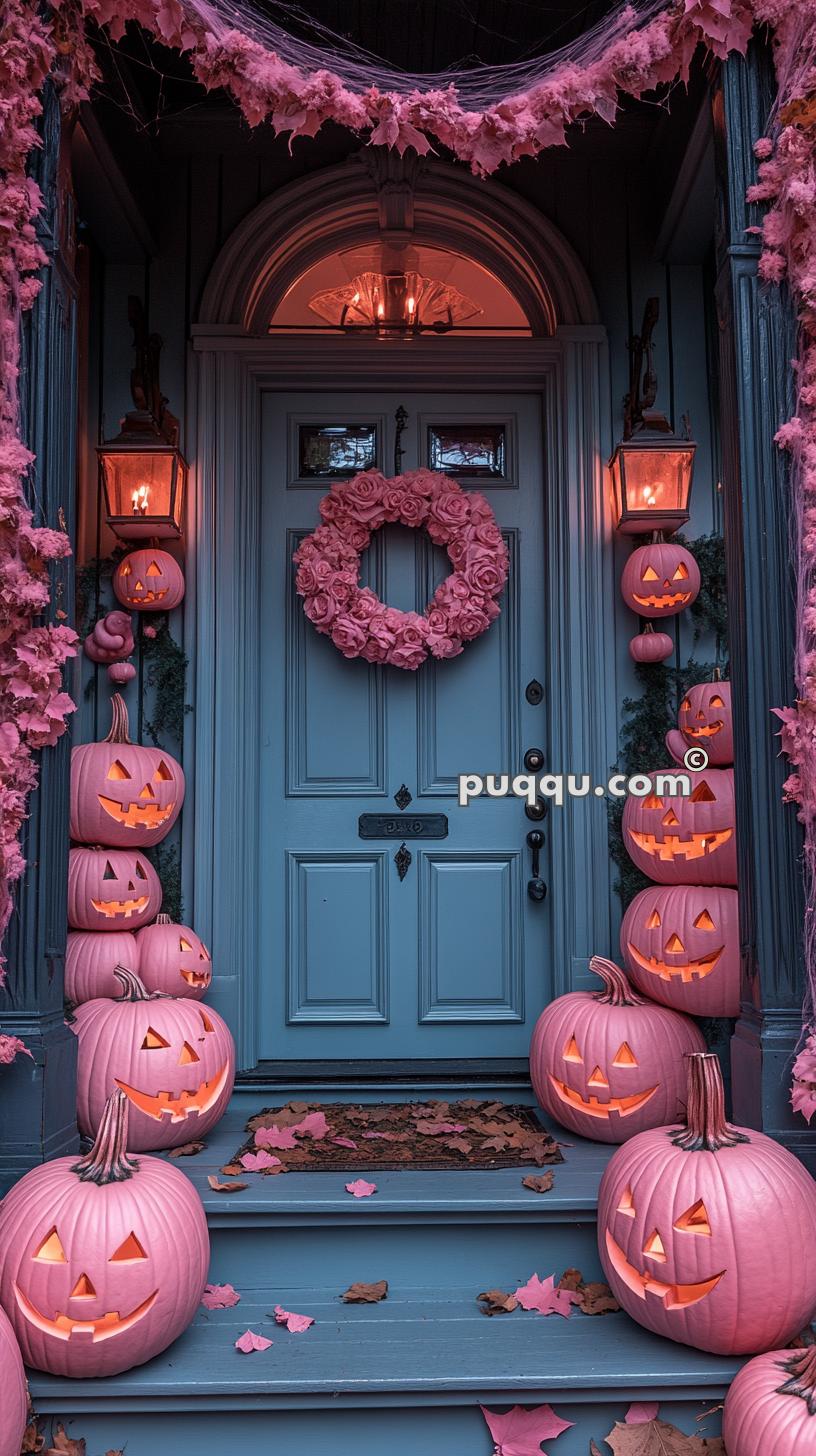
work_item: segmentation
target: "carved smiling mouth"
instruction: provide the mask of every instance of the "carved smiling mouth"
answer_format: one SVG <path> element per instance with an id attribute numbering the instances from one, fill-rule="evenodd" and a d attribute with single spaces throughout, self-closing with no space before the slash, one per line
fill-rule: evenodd
<path id="1" fill-rule="evenodd" d="M 649 1273 L 639 1271 L 630 1263 L 608 1229 L 605 1236 L 608 1255 L 616 1272 L 628 1289 L 644 1300 L 649 1292 L 661 1299 L 667 1311 L 686 1308 L 699 1302 L 715 1288 L 726 1271 L 698 1283 L 682 1284 L 669 1284 L 655 1278 Z"/>
<path id="2" fill-rule="evenodd" d="M 670 980 L 678 977 L 685 983 L 706 977 L 715 969 L 725 947 L 721 947 L 706 957 L 691 961 L 683 965 L 670 965 L 656 957 L 648 958 L 641 954 L 634 944 L 629 940 L 628 948 L 633 960 L 644 970 L 665 980 Z"/>
<path id="3" fill-rule="evenodd" d="M 656 1093 L 656 1086 L 643 1092 L 620 1098 L 612 1098 L 605 1102 L 600 1102 L 593 1094 L 588 1101 L 576 1090 L 549 1074 L 550 1081 L 561 1101 L 591 1116 L 607 1119 L 613 1111 L 624 1117 L 642 1107 Z"/>
<path id="4" fill-rule="evenodd" d="M 180 969 L 180 975 L 187 984 L 194 988 L 207 987 L 210 983 L 211 975 L 209 971 L 201 972 L 201 973 L 191 970 Z"/>
<path id="5" fill-rule="evenodd" d="M 722 720 L 717 720 L 710 724 L 698 727 L 684 727 L 683 731 L 685 735 L 695 738 L 699 738 L 713 736 L 722 731 L 724 724 Z"/>
<path id="6" fill-rule="evenodd" d="M 137 594 L 126 594 L 127 601 L 131 604 L 139 604 L 150 603 L 162 600 L 167 594 L 167 589 L 161 589 L 155 592 L 151 590 Z"/>
<path id="7" fill-rule="evenodd" d="M 121 915 L 128 919 L 133 913 L 140 912 L 146 908 L 149 902 L 149 896 L 136 897 L 138 898 L 119 901 L 113 900 L 107 901 L 92 899 L 91 903 L 96 911 L 107 918 L 111 918 Z"/>
<path id="8" fill-rule="evenodd" d="M 153 803 L 141 804 L 131 802 L 126 811 L 113 800 L 98 794 L 98 801 L 107 814 L 118 823 L 130 828 L 155 828 L 164 823 L 171 815 L 175 807 L 175 802 L 171 803 L 163 808 Z"/>
<path id="9" fill-rule="evenodd" d="M 658 840 L 654 834 L 637 831 L 630 828 L 628 832 L 636 845 L 646 853 L 663 861 L 671 862 L 680 855 L 691 861 L 712 853 L 729 841 L 732 834 L 732 828 L 701 834 L 694 834 L 689 838 L 684 840 L 675 835 L 666 835 L 664 839 Z"/>
<path id="10" fill-rule="evenodd" d="M 685 606 L 691 601 L 691 592 L 679 592 L 674 594 L 641 596 L 633 593 L 634 599 L 642 607 L 661 608 L 676 605 L 680 603 Z"/>
<path id="11" fill-rule="evenodd" d="M 54 1319 L 47 1318 L 30 1302 L 15 1283 L 13 1287 L 17 1304 L 25 1318 L 42 1332 L 66 1341 L 77 1335 L 90 1335 L 93 1343 L 97 1343 L 129 1329 L 138 1322 L 149 1312 L 158 1296 L 158 1290 L 154 1291 L 147 1299 L 128 1315 L 121 1317 L 116 1311 L 112 1311 L 94 1320 L 72 1320 L 67 1314 L 60 1314 Z"/>
<path id="12" fill-rule="evenodd" d="M 221 1070 L 207 1081 L 202 1082 L 196 1090 L 184 1090 L 176 1095 L 168 1091 L 160 1091 L 157 1095 L 146 1094 L 116 1078 L 116 1084 L 126 1095 L 136 1108 L 158 1121 L 167 1115 L 172 1123 L 184 1121 L 189 1115 L 205 1113 L 217 1101 L 227 1081 L 228 1067 L 225 1063 Z"/>

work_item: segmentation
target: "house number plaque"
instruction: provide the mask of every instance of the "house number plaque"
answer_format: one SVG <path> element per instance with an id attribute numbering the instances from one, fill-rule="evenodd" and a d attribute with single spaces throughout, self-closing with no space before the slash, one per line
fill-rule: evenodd
<path id="1" fill-rule="evenodd" d="M 440 839 L 448 836 L 448 820 L 445 814 L 385 814 L 367 813 L 359 816 L 359 837 L 365 839 L 420 839 Z"/>

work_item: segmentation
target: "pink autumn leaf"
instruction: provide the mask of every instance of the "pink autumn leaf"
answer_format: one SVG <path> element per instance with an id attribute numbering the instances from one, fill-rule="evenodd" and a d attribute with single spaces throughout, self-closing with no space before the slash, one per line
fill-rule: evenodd
<path id="1" fill-rule="evenodd" d="M 249 1153 L 243 1154 L 240 1160 L 242 1167 L 248 1171 L 259 1172 L 269 1167 L 280 1166 L 281 1160 L 262 1149 L 257 1153 Z"/>
<path id="2" fill-rule="evenodd" d="M 332 1139 L 332 1142 L 336 1145 L 353 1150 L 357 1150 L 358 1144 L 352 1139 L 343 1136 L 339 1136 Z"/>
<path id="3" fill-rule="evenodd" d="M 630 1405 L 624 1418 L 625 1424 L 637 1424 L 646 1423 L 657 1419 L 659 1408 L 658 1402 L 650 1403 L 639 1402 Z"/>
<path id="4" fill-rule="evenodd" d="M 345 1185 L 346 1190 L 356 1198 L 361 1198 L 370 1196 L 377 1191 L 377 1185 L 368 1182 L 362 1179 L 357 1179 Z"/>
<path id="5" fill-rule="evenodd" d="M 543 1281 L 534 1273 L 525 1285 L 515 1290 L 515 1296 L 523 1309 L 547 1315 L 556 1313 L 568 1318 L 576 1298 L 575 1291 L 555 1288 L 554 1275 Z"/>
<path id="6" fill-rule="evenodd" d="M 255 1134 L 255 1143 L 258 1148 L 285 1150 L 290 1150 L 298 1146 L 292 1127 L 281 1129 L 276 1126 L 259 1128 Z"/>
<path id="7" fill-rule="evenodd" d="M 318 1139 L 325 1138 L 330 1130 L 325 1115 L 321 1110 L 309 1114 L 291 1128 L 293 1132 L 301 1136 L 306 1136 Z"/>
<path id="8" fill-rule="evenodd" d="M 493 1412 L 480 1406 L 495 1445 L 495 1456 L 542 1456 L 541 1443 L 545 1440 L 554 1440 L 574 1423 L 562 1421 L 555 1413 L 547 1404 L 530 1409 L 515 1405 L 506 1415 Z"/>
<path id="9" fill-rule="evenodd" d="M 281 1305 L 276 1305 L 274 1310 L 276 1322 L 281 1325 L 285 1325 L 288 1331 L 295 1333 L 305 1332 L 314 1322 L 314 1318 L 284 1310 Z"/>
<path id="10" fill-rule="evenodd" d="M 230 1283 L 220 1285 L 207 1283 L 205 1286 L 201 1301 L 202 1305 L 209 1310 L 234 1307 L 240 1300 L 240 1295 Z"/>
<path id="11" fill-rule="evenodd" d="M 235 1348 L 241 1352 L 247 1354 L 257 1351 L 263 1351 L 269 1348 L 274 1342 L 248 1329 L 248 1330 L 235 1341 Z"/>

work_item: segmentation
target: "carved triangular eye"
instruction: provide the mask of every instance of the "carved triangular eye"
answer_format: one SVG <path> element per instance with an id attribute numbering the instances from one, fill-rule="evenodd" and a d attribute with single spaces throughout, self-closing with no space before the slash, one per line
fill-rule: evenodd
<path id="1" fill-rule="evenodd" d="M 152 1028 L 149 1027 L 142 1044 L 141 1050 L 167 1048 L 170 1044 L 163 1037 Z"/>
<path id="2" fill-rule="evenodd" d="M 626 1216 L 633 1218 L 636 1216 L 636 1212 L 631 1187 L 627 1186 L 622 1195 L 617 1211 Z"/>
<path id="3" fill-rule="evenodd" d="M 103 880 L 115 880 L 117 877 L 115 872 L 110 862 L 106 861 L 105 869 L 103 873 Z"/>
<path id="4" fill-rule="evenodd" d="M 703 909 L 693 923 L 695 928 L 711 931 L 716 929 L 715 924 L 707 909 Z"/>
<path id="5" fill-rule="evenodd" d="M 163 759 L 159 764 L 153 776 L 155 780 L 162 781 L 172 781 L 173 775 Z"/>
<path id="6" fill-rule="evenodd" d="M 716 796 L 704 779 L 695 788 L 691 796 L 691 802 L 712 802 L 716 801 Z"/>
<path id="7" fill-rule="evenodd" d="M 153 576 L 161 576 L 162 574 L 160 567 L 155 561 L 152 561 L 147 568 L 146 574 L 148 577 Z"/>
<path id="8" fill-rule="evenodd" d="M 619 1048 L 613 1061 L 613 1066 L 618 1067 L 634 1067 L 638 1065 L 637 1061 L 627 1042 L 624 1041 Z"/>
<path id="9" fill-rule="evenodd" d="M 722 708 L 725 706 L 724 701 L 719 695 L 715 695 L 710 699 L 709 706 L 713 708 Z"/>
<path id="10" fill-rule="evenodd" d="M 686 712 L 690 711 L 690 702 L 687 698 L 681 703 L 680 710 L 682 712 Z"/>
<path id="11" fill-rule="evenodd" d="M 708 1214 L 704 1202 L 700 1199 L 680 1216 L 673 1226 L 676 1230 L 711 1236 L 711 1228 Z"/>
<path id="12" fill-rule="evenodd" d="M 132 572 L 132 568 L 129 562 L 125 561 L 121 564 L 120 571 L 121 576 L 129 576 Z"/>
<path id="13" fill-rule="evenodd" d="M 109 1262 L 125 1262 L 130 1263 L 147 1259 L 147 1255 L 135 1234 L 132 1231 L 110 1258 Z"/>
<path id="14" fill-rule="evenodd" d="M 685 563 L 680 562 L 673 575 L 673 580 L 684 580 L 688 579 L 689 573 Z"/>
<path id="15" fill-rule="evenodd" d="M 679 820 L 673 809 L 669 808 L 662 820 L 663 827 L 672 827 L 678 825 L 680 821 Z"/>
<path id="16" fill-rule="evenodd" d="M 106 776 L 110 780 L 126 780 L 131 778 L 131 776 L 122 763 L 118 760 L 114 760 L 109 769 Z"/>
<path id="17" fill-rule="evenodd" d="M 577 1063 L 583 1063 L 583 1059 L 580 1053 L 574 1034 L 569 1040 L 565 1048 L 563 1055 L 565 1060 Z"/>
<path id="18" fill-rule="evenodd" d="M 685 947 L 679 936 L 674 932 L 668 939 L 666 943 L 666 951 L 672 953 L 679 953 L 684 952 Z"/>
<path id="19" fill-rule="evenodd" d="M 135 875 L 141 879 L 147 880 L 147 873 L 139 861 L 137 861 L 135 867 Z"/>
<path id="20" fill-rule="evenodd" d="M 651 566 L 647 566 L 643 573 L 642 579 L 645 581 L 653 581 L 658 580 L 658 574 Z"/>
<path id="21" fill-rule="evenodd" d="M 214 1026 L 204 1011 L 201 1011 L 202 1024 L 205 1033 L 213 1033 L 215 1029 Z"/>
<path id="22" fill-rule="evenodd" d="M 94 1286 L 88 1275 L 83 1273 L 81 1274 L 73 1288 L 69 1297 L 73 1299 L 87 1299 L 96 1298 L 96 1291 Z"/>
<path id="23" fill-rule="evenodd" d="M 185 1041 L 182 1047 L 181 1054 L 179 1058 L 179 1065 L 185 1065 L 197 1062 L 200 1060 L 197 1054 L 189 1043 Z"/>
<path id="24" fill-rule="evenodd" d="M 37 1260 L 52 1263 L 67 1263 L 67 1259 L 55 1225 L 40 1245 L 33 1256 Z"/>
<path id="25" fill-rule="evenodd" d="M 655 795 L 651 795 L 643 800 L 643 806 L 645 809 L 658 810 L 663 808 L 663 799 Z"/>
<path id="26" fill-rule="evenodd" d="M 644 1255 L 657 1261 L 662 1262 L 666 1262 L 667 1257 L 663 1243 L 657 1230 L 655 1229 L 646 1241 L 643 1250 Z"/>
<path id="27" fill-rule="evenodd" d="M 179 944 L 179 950 L 182 952 L 188 952 L 192 951 L 193 947 L 184 937 L 180 937 Z"/>
<path id="28" fill-rule="evenodd" d="M 660 928 L 662 923 L 658 910 L 653 910 L 646 922 L 646 928 L 651 929 Z"/>

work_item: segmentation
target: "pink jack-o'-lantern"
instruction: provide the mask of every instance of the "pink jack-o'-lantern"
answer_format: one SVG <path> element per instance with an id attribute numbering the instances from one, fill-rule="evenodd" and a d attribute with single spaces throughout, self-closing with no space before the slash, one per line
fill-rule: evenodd
<path id="1" fill-rule="evenodd" d="M 69 855 L 68 922 L 72 929 L 107 931 L 132 930 L 148 923 L 159 911 L 162 899 L 162 888 L 155 870 L 148 858 L 137 851 L 79 847 L 71 850 Z"/>
<path id="2" fill-rule="evenodd" d="M 180 604 L 184 596 L 185 584 L 182 569 L 171 554 L 155 547 L 146 547 L 128 553 L 118 564 L 113 575 L 113 590 L 119 602 L 128 609 L 151 612 L 171 610 Z"/>
<path id="3" fill-rule="evenodd" d="M 727 1394 L 723 1414 L 723 1437 L 727 1451 L 735 1456 L 816 1456 L 816 1345 L 803 1348 L 774 1350 L 747 1362 L 738 1373 Z"/>
<path id="4" fill-rule="evenodd" d="M 126 1150 L 127 1099 L 117 1092 L 104 1108 L 93 1150 L 84 1158 L 62 1157 L 34 1168 L 12 1187 L 0 1206 L 0 1294 L 27 1364 L 56 1375 L 87 1378 L 112 1375 L 145 1362 L 167 1347 L 188 1325 L 203 1294 L 210 1254 L 207 1224 L 201 1200 L 189 1179 L 162 1159 L 131 1157 Z"/>
<path id="5" fill-rule="evenodd" d="M 709 762 L 716 766 L 733 764 L 733 737 L 731 691 L 731 683 L 724 681 L 714 681 L 695 685 L 685 694 L 679 710 L 678 727 L 686 744 L 693 747 L 703 747 L 708 754 Z"/>
<path id="6" fill-rule="evenodd" d="M 132 743 L 128 735 L 128 714 L 123 698 L 117 692 L 112 699 L 112 727 L 106 739 L 98 743 L 83 744 L 73 749 L 71 762 L 70 833 L 75 842 L 123 847 L 150 847 L 161 841 L 169 832 L 178 817 L 184 799 L 185 781 L 180 764 L 163 750 Z"/>
<path id="7" fill-rule="evenodd" d="M 734 889 L 711 886 L 680 885 L 648 887 L 639 893 L 627 908 L 621 930 L 621 949 L 628 974 L 641 992 L 664 1005 L 699 1017 L 737 1017 L 740 1007 L 740 946 L 738 893 Z"/>
<path id="8" fill-rule="evenodd" d="M 634 1320 L 657 1334 L 719 1355 L 757 1353 L 782 1345 L 808 1323 L 816 1310 L 816 1184 L 800 1162 L 778 1143 L 758 1132 L 726 1124 L 722 1080 L 715 1055 L 690 1056 L 686 1124 L 639 1133 L 613 1155 L 600 1184 L 598 1212 L 599 1255 L 616 1299 Z"/>
<path id="9" fill-rule="evenodd" d="M 67 939 L 64 988 L 66 999 L 73 1004 L 79 1004 L 101 997 L 114 997 L 120 993 L 121 985 L 114 973 L 117 966 L 124 964 L 139 971 L 139 948 L 136 936 L 129 931 L 116 930 L 105 933 L 96 931 L 69 931 Z"/>
<path id="10" fill-rule="evenodd" d="M 201 999 L 209 988 L 212 977 L 212 961 L 206 946 L 193 930 L 184 925 L 172 923 L 168 915 L 159 915 L 155 923 L 139 931 L 137 937 L 139 952 L 139 976 L 149 990 L 176 996 Z"/>
<path id="11" fill-rule="evenodd" d="M 589 967 L 603 980 L 604 990 L 594 993 L 579 991 L 559 997 L 543 1010 L 534 1031 L 530 1051 L 530 1076 L 540 1106 L 570 1130 L 601 1142 L 621 1142 L 643 1129 L 664 1124 L 677 1116 L 686 1085 L 685 1056 L 706 1046 L 700 1031 L 688 1018 L 646 1001 L 630 987 L 623 972 L 609 960 L 594 956 Z"/>
<path id="12" fill-rule="evenodd" d="M 630 795 L 626 800 L 622 821 L 622 833 L 627 852 L 639 869 L 652 880 L 662 884 L 737 885 L 737 875 L 733 769 L 707 769 L 697 773 L 687 773 L 691 783 L 691 795 L 653 792 L 643 799 Z M 679 769 L 663 769 L 658 774 L 675 775 Z"/>
<path id="13" fill-rule="evenodd" d="M 139 977 L 121 966 L 116 973 L 126 992 L 119 1000 L 98 999 L 77 1007 L 73 1028 L 78 1036 L 77 1101 L 79 1130 L 91 1136 L 99 1124 L 107 1097 L 117 1088 L 124 1092 L 130 1105 L 129 1146 L 135 1151 L 171 1148 L 203 1135 L 218 1122 L 226 1107 L 234 1084 L 235 1048 L 227 1025 L 215 1011 L 187 998 L 175 998 L 146 990 Z"/>
<path id="14" fill-rule="evenodd" d="M 677 614 L 692 604 L 699 592 L 701 581 L 699 569 L 695 559 L 685 548 L 674 542 L 655 542 L 635 548 L 626 563 L 621 578 L 621 590 L 624 602 L 634 612 L 643 617 L 663 618 Z"/>
<path id="15" fill-rule="evenodd" d="M 667 633 L 654 631 L 650 622 L 643 633 L 638 634 L 629 641 L 629 654 L 635 662 L 642 664 L 653 664 L 661 662 L 671 656 L 674 650 L 674 641 Z"/>
<path id="16" fill-rule="evenodd" d="M 0 1456 L 20 1456 L 28 1415 L 28 1397 L 25 1373 L 21 1353 L 11 1324 L 0 1307 L 0 1380 L 2 1391 L 0 1398 Z"/>

